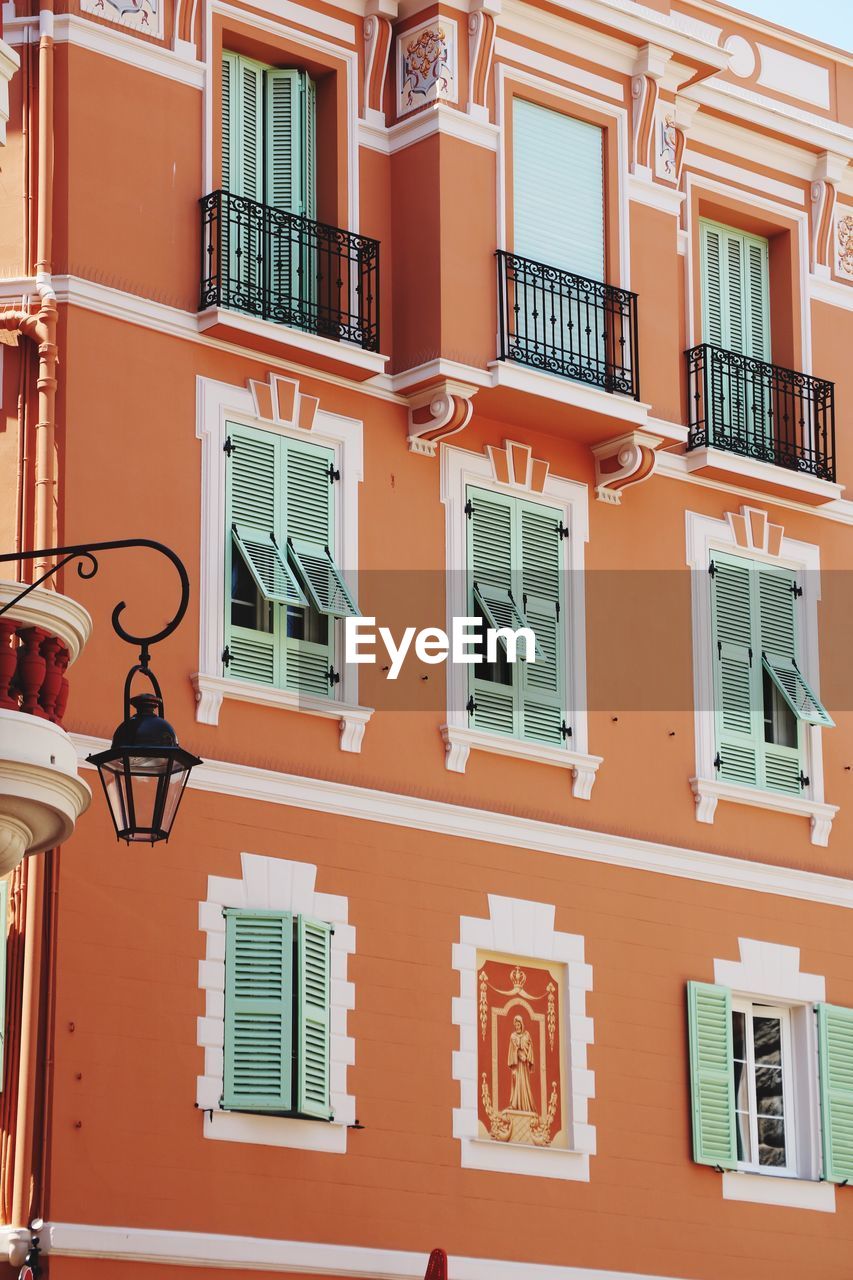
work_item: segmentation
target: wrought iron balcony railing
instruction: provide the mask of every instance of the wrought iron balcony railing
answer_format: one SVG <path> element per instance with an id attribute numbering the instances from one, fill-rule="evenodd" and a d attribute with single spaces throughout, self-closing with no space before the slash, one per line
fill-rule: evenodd
<path id="1" fill-rule="evenodd" d="M 835 438 L 834 383 L 707 344 L 702 344 L 687 351 L 689 390 L 689 450 L 710 446 L 829 481 L 835 481 Z"/>
<path id="2" fill-rule="evenodd" d="M 497 251 L 500 324 L 500 358 L 639 399 L 639 375 L 636 294 L 504 251 Z"/>
<path id="3" fill-rule="evenodd" d="M 200 309 L 219 307 L 233 309 L 325 337 L 354 343 L 369 351 L 379 351 L 379 242 L 221 190 L 201 198 L 201 284 Z"/>

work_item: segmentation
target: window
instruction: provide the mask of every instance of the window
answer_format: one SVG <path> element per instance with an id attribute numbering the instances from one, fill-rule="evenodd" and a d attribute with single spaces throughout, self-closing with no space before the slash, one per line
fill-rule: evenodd
<path id="1" fill-rule="evenodd" d="M 798 796 L 809 783 L 805 771 L 805 725 L 833 726 L 833 721 L 810 686 L 799 664 L 799 613 L 802 590 L 793 571 L 715 552 L 711 561 L 713 658 L 714 672 L 715 766 L 719 779 Z"/>
<path id="2" fill-rule="evenodd" d="M 226 660 L 229 676 L 308 694 L 331 697 L 339 680 L 334 659 L 339 642 L 336 620 L 359 613 L 335 560 L 335 485 L 340 479 L 333 449 L 236 424 L 229 424 L 226 482 L 227 524 L 225 564 L 226 578 Z"/>
<path id="3" fill-rule="evenodd" d="M 702 219 L 700 223 L 700 251 L 703 329 L 703 340 L 738 354 L 766 361 L 770 359 L 769 242 L 764 238 L 750 235 Z"/>
<path id="4" fill-rule="evenodd" d="M 270 1113 L 326 1120 L 332 1119 L 330 1100 L 330 945 L 332 929 L 328 923 L 287 912 L 226 909 L 224 1070 L 223 1109 L 256 1113 Z"/>
<path id="5" fill-rule="evenodd" d="M 605 277 L 604 230 L 603 130 L 595 125 L 516 97 L 513 106 L 513 158 L 514 252 L 518 255 L 601 282 Z"/>
<path id="6" fill-rule="evenodd" d="M 737 996 L 727 986 L 688 982 L 688 1000 L 694 1161 L 719 1168 L 774 1175 L 804 1176 L 798 1154 L 798 1132 L 807 1134 L 809 1070 L 807 1037 L 801 1036 L 798 1051 L 794 1015 L 816 1018 L 822 1164 L 821 1178 L 842 1183 L 853 1177 L 853 1010 L 827 1004 L 794 1007 L 765 1003 Z"/>
<path id="7" fill-rule="evenodd" d="M 481 617 L 486 627 L 532 628 L 537 638 L 535 660 L 525 660 L 526 645 L 519 643 L 516 662 L 510 663 L 503 648 L 499 647 L 494 663 L 479 662 L 470 666 L 468 714 L 471 727 L 557 746 L 566 746 L 571 732 L 566 722 L 565 619 L 562 532 L 564 528 L 559 510 L 537 503 L 469 486 L 466 490 L 468 588 L 468 615 Z"/>

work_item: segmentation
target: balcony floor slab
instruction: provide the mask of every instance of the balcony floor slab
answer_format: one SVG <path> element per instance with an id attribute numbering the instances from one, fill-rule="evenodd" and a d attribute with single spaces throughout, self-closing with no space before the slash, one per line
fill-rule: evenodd
<path id="1" fill-rule="evenodd" d="M 699 448 L 685 453 L 685 463 L 687 472 L 725 483 L 741 485 L 772 496 L 778 496 L 796 500 L 810 506 L 820 506 L 841 498 L 844 492 L 844 486 L 830 481 L 819 479 L 804 472 L 796 471 L 767 462 L 713 448 Z"/>
<path id="2" fill-rule="evenodd" d="M 381 353 L 367 351 L 357 345 L 331 339 L 257 317 L 223 308 L 210 308 L 199 313 L 197 319 L 199 332 L 269 355 L 287 359 L 304 366 L 358 381 L 364 381 L 384 372 L 389 358 Z"/>

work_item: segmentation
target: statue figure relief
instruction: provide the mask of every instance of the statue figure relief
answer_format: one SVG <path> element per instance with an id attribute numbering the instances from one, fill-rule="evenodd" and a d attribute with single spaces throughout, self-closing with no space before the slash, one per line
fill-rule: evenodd
<path id="1" fill-rule="evenodd" d="M 508 1055 L 508 1064 L 511 1069 L 512 1080 L 509 1109 L 537 1114 L 531 1084 L 534 1062 L 533 1042 L 529 1032 L 525 1027 L 521 1015 L 515 1015 L 513 1022 L 513 1031 L 510 1037 Z"/>

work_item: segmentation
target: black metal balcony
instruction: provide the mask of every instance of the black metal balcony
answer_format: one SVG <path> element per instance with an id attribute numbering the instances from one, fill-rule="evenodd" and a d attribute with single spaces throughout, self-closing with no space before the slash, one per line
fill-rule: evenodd
<path id="1" fill-rule="evenodd" d="M 639 375 L 636 294 L 504 251 L 497 251 L 500 325 L 500 358 L 639 399 Z"/>
<path id="2" fill-rule="evenodd" d="M 369 351 L 379 351 L 379 242 L 221 190 L 201 199 L 201 277 L 200 310 L 218 306 L 239 311 L 329 338 L 354 343 Z"/>
<path id="3" fill-rule="evenodd" d="M 834 383 L 707 344 L 702 344 L 686 352 L 689 383 L 689 450 L 706 447 L 723 450 L 830 481 L 835 481 L 835 436 Z"/>

